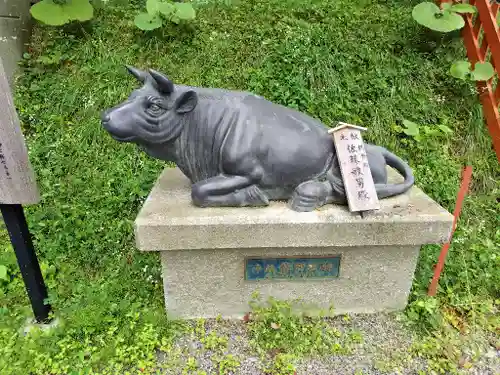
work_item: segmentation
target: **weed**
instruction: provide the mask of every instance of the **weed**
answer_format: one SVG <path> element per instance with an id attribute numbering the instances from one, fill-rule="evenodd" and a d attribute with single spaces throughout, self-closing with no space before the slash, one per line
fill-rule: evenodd
<path id="1" fill-rule="evenodd" d="M 445 3 L 441 4 L 441 8 L 434 3 L 430 2 L 424 2 L 416 5 L 413 9 L 412 16 L 418 23 L 433 30 L 441 32 L 448 32 L 461 29 L 466 25 L 461 14 L 464 13 L 474 13 L 478 10 L 473 5 L 464 3 L 462 4 L 457 4 Z"/>
<path id="2" fill-rule="evenodd" d="M 217 365 L 219 375 L 225 375 L 229 373 L 229 372 L 233 372 L 237 370 L 240 366 L 241 365 L 238 359 L 237 359 L 233 356 L 234 355 L 228 354 L 221 358 L 217 358 L 213 359 Z"/>
<path id="3" fill-rule="evenodd" d="M 201 342 L 204 346 L 205 349 L 215 351 L 222 351 L 227 348 L 228 340 L 228 338 L 219 336 L 217 334 L 215 331 L 211 331 L 207 336 L 201 338 Z"/>
<path id="4" fill-rule="evenodd" d="M 146 3 L 147 13 L 140 13 L 135 17 L 134 22 L 137 27 L 142 30 L 148 31 L 156 29 L 162 26 L 164 21 L 169 21 L 178 24 L 182 21 L 191 20 L 195 19 L 195 11 L 192 4 L 183 2 L 174 2 L 167 0 L 147 0 Z"/>
<path id="5" fill-rule="evenodd" d="M 454 132 L 445 124 L 439 124 L 434 126 L 424 125 L 420 125 L 406 119 L 402 120 L 402 126 L 394 125 L 393 128 L 397 133 L 404 134 L 407 136 L 412 138 L 416 143 L 411 146 L 419 148 L 437 148 L 440 141 Z M 411 145 L 410 141 L 407 139 L 401 139 L 402 143 L 409 145 Z"/>
<path id="6" fill-rule="evenodd" d="M 2 265 L 0 265 L 0 280 L 5 281 L 3 282 L 8 282 L 10 279 L 8 274 L 8 270 L 6 266 Z"/>
<path id="7" fill-rule="evenodd" d="M 205 336 L 206 332 L 205 323 L 206 323 L 205 319 L 201 318 L 196 320 L 196 324 L 194 328 L 194 333 L 199 339 L 203 339 Z"/>
<path id="8" fill-rule="evenodd" d="M 186 362 L 183 368 L 182 369 L 182 375 L 207 375 L 207 374 L 204 370 L 200 370 L 199 368 L 199 364 L 196 358 L 194 357 L 191 357 L 187 358 Z"/>
<path id="9" fill-rule="evenodd" d="M 358 344 L 364 343 L 363 342 L 363 336 L 361 332 L 357 330 L 354 330 L 348 333 L 348 340 L 353 343 Z"/>
<path id="10" fill-rule="evenodd" d="M 403 372 L 403 368 L 408 368 L 413 358 L 407 351 L 406 348 L 399 350 L 393 350 L 392 348 L 390 352 L 384 352 L 379 351 L 375 357 L 374 366 L 376 369 L 384 373 L 394 373 L 399 374 Z"/>
<path id="11" fill-rule="evenodd" d="M 94 9 L 90 1 L 91 0 L 72 0 L 68 1 L 64 0 L 41 0 L 30 7 L 30 12 L 33 17 L 42 23 L 53 26 L 60 26 L 68 23 L 72 21 L 77 21 L 82 22 L 87 21 L 93 18 Z"/>
<path id="12" fill-rule="evenodd" d="M 412 13 L 413 18 L 420 24 L 432 30 L 440 32 L 449 32 L 461 29 L 465 26 L 465 22 L 461 14 L 471 13 L 472 14 L 477 12 L 476 7 L 470 4 L 465 3 L 455 4 L 448 2 L 441 3 L 441 7 L 432 2 L 423 2 L 414 7 Z M 479 62 L 475 64 L 473 71 L 471 68 L 471 63 L 465 60 L 454 61 L 450 69 L 450 75 L 463 80 L 468 79 L 475 81 L 486 81 L 490 79 L 495 75 L 495 71 L 491 63 L 487 62 Z"/>
<path id="13" fill-rule="evenodd" d="M 295 355 L 279 353 L 274 358 L 271 362 L 269 366 L 264 369 L 264 373 L 267 375 L 295 375 L 296 371 L 295 361 L 296 361 Z"/>
<path id="14" fill-rule="evenodd" d="M 331 353 L 344 354 L 350 352 L 349 345 L 363 341 L 360 332 L 353 332 L 345 337 L 337 330 L 320 317 L 311 317 L 304 315 L 306 305 L 298 301 L 281 301 L 271 297 L 264 303 L 259 293 L 255 292 L 250 303 L 252 308 L 250 321 L 248 325 L 251 338 L 255 348 L 260 352 L 265 354 L 288 353 L 300 357 L 307 355 L 323 355 Z"/>
<path id="15" fill-rule="evenodd" d="M 406 310 L 406 314 L 407 318 L 415 324 L 418 324 L 424 327 L 429 327 L 429 326 L 433 329 L 438 329 L 443 323 L 443 319 L 441 311 L 438 304 L 438 300 L 433 297 L 428 297 L 424 298 L 421 298 L 414 301 L 409 304 Z"/>
<path id="16" fill-rule="evenodd" d="M 494 306 L 484 307 L 480 315 L 485 321 L 478 323 L 464 315 L 463 311 L 449 306 L 439 306 L 437 299 L 428 297 L 416 300 L 407 308 L 407 316 L 412 324 L 417 324 L 422 333 L 411 347 L 411 356 L 425 359 L 426 366 L 433 373 L 448 373 L 453 374 L 458 373 L 459 369 L 472 367 L 475 360 L 487 350 L 489 331 L 493 334 L 498 324 L 497 310 Z M 473 311 L 478 312 L 477 308 Z"/>
<path id="17" fill-rule="evenodd" d="M 451 334 L 445 335 L 439 334 L 432 336 L 427 336 L 424 340 L 420 340 L 412 346 L 412 350 L 414 353 L 422 357 L 426 358 L 429 369 L 438 373 L 456 373 L 458 369 L 459 361 L 462 355 L 461 348 L 464 346 L 457 334 Z"/>

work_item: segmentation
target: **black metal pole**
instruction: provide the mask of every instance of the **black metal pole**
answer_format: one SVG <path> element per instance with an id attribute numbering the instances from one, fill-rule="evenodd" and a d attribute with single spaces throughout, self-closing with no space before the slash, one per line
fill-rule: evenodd
<path id="1" fill-rule="evenodd" d="M 47 322 L 51 308 L 50 304 L 45 304 L 44 301 L 48 297 L 46 288 L 34 248 L 22 205 L 18 204 L 0 204 L 0 209 L 14 249 L 20 269 L 36 320 L 38 323 Z"/>

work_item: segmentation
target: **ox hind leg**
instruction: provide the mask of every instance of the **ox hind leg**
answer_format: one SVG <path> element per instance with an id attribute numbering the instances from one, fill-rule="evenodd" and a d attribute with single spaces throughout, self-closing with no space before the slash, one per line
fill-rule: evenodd
<path id="1" fill-rule="evenodd" d="M 303 212 L 308 212 L 334 201 L 332 185 L 329 181 L 320 181 L 310 180 L 299 184 L 293 193 L 289 201 L 291 208 L 296 211 Z"/>
<path id="2" fill-rule="evenodd" d="M 251 177 L 226 175 L 219 175 L 193 184 L 192 189 L 192 199 L 194 204 L 201 207 L 232 206 L 267 206 L 269 203 L 269 199 L 255 183 Z"/>

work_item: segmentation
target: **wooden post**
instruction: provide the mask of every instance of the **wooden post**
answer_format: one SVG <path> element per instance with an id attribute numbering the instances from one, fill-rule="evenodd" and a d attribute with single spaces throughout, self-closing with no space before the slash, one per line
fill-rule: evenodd
<path id="1" fill-rule="evenodd" d="M 39 195 L 34 176 L 28 157 L 28 153 L 20 127 L 19 120 L 15 109 L 11 92 L 3 67 L 1 60 L 0 63 L 0 203 L 7 204 L 34 204 L 39 202 Z"/>
<path id="2" fill-rule="evenodd" d="M 44 303 L 47 298 L 47 291 L 34 249 L 29 230 L 25 218 L 22 205 L 39 203 L 39 195 L 35 180 L 34 174 L 29 161 L 28 154 L 13 101 L 8 81 L 0 58 L 0 209 L 15 252 L 28 295 L 30 299 L 35 318 L 39 322 L 45 322 L 49 319 L 50 305 Z"/>

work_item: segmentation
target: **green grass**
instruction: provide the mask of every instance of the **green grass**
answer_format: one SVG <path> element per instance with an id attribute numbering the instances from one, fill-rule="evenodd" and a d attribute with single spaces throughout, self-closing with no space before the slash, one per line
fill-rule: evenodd
<path id="1" fill-rule="evenodd" d="M 23 374 L 102 373 L 154 369 L 154 349 L 166 344 L 178 329 L 165 317 L 158 254 L 141 254 L 134 249 L 132 222 L 163 165 L 139 152 L 134 146 L 115 143 L 99 124 L 99 112 L 123 100 L 136 84 L 122 65 L 157 68 L 179 83 L 252 91 L 278 103 L 300 109 L 330 125 L 340 120 L 369 127 L 367 140 L 387 147 L 409 161 L 416 175 L 417 185 L 446 208 L 452 211 L 459 183 L 461 166 L 468 163 L 474 166 L 472 193 L 467 199 L 441 282 L 438 307 L 426 310 L 417 304 L 425 294 L 440 247 L 427 245 L 422 251 L 412 293 L 411 320 L 426 322 L 443 305 L 468 322 L 479 320 L 499 298 L 499 265 L 500 221 L 498 196 L 500 172 L 473 87 L 449 77 L 447 71 L 452 62 L 463 55 L 460 39 L 439 38 L 422 30 L 411 18 L 411 10 L 416 1 L 372 0 L 251 0 L 228 5 L 218 2 L 197 6 L 198 18 L 190 26 L 170 27 L 146 35 L 131 24 L 134 16 L 143 5 L 106 6 L 99 10 L 90 25 L 61 29 L 37 27 L 16 88 L 16 102 L 42 195 L 41 203 L 26 210 L 50 293 L 50 300 L 62 323 L 54 333 L 23 338 L 15 334 L 31 313 L 16 262 L 5 233 L 0 234 L 0 264 L 8 266 L 11 282 L 0 281 L 0 374 Z M 418 143 L 396 131 L 404 118 L 427 125 L 445 124 L 453 130 L 452 136 Z"/>

